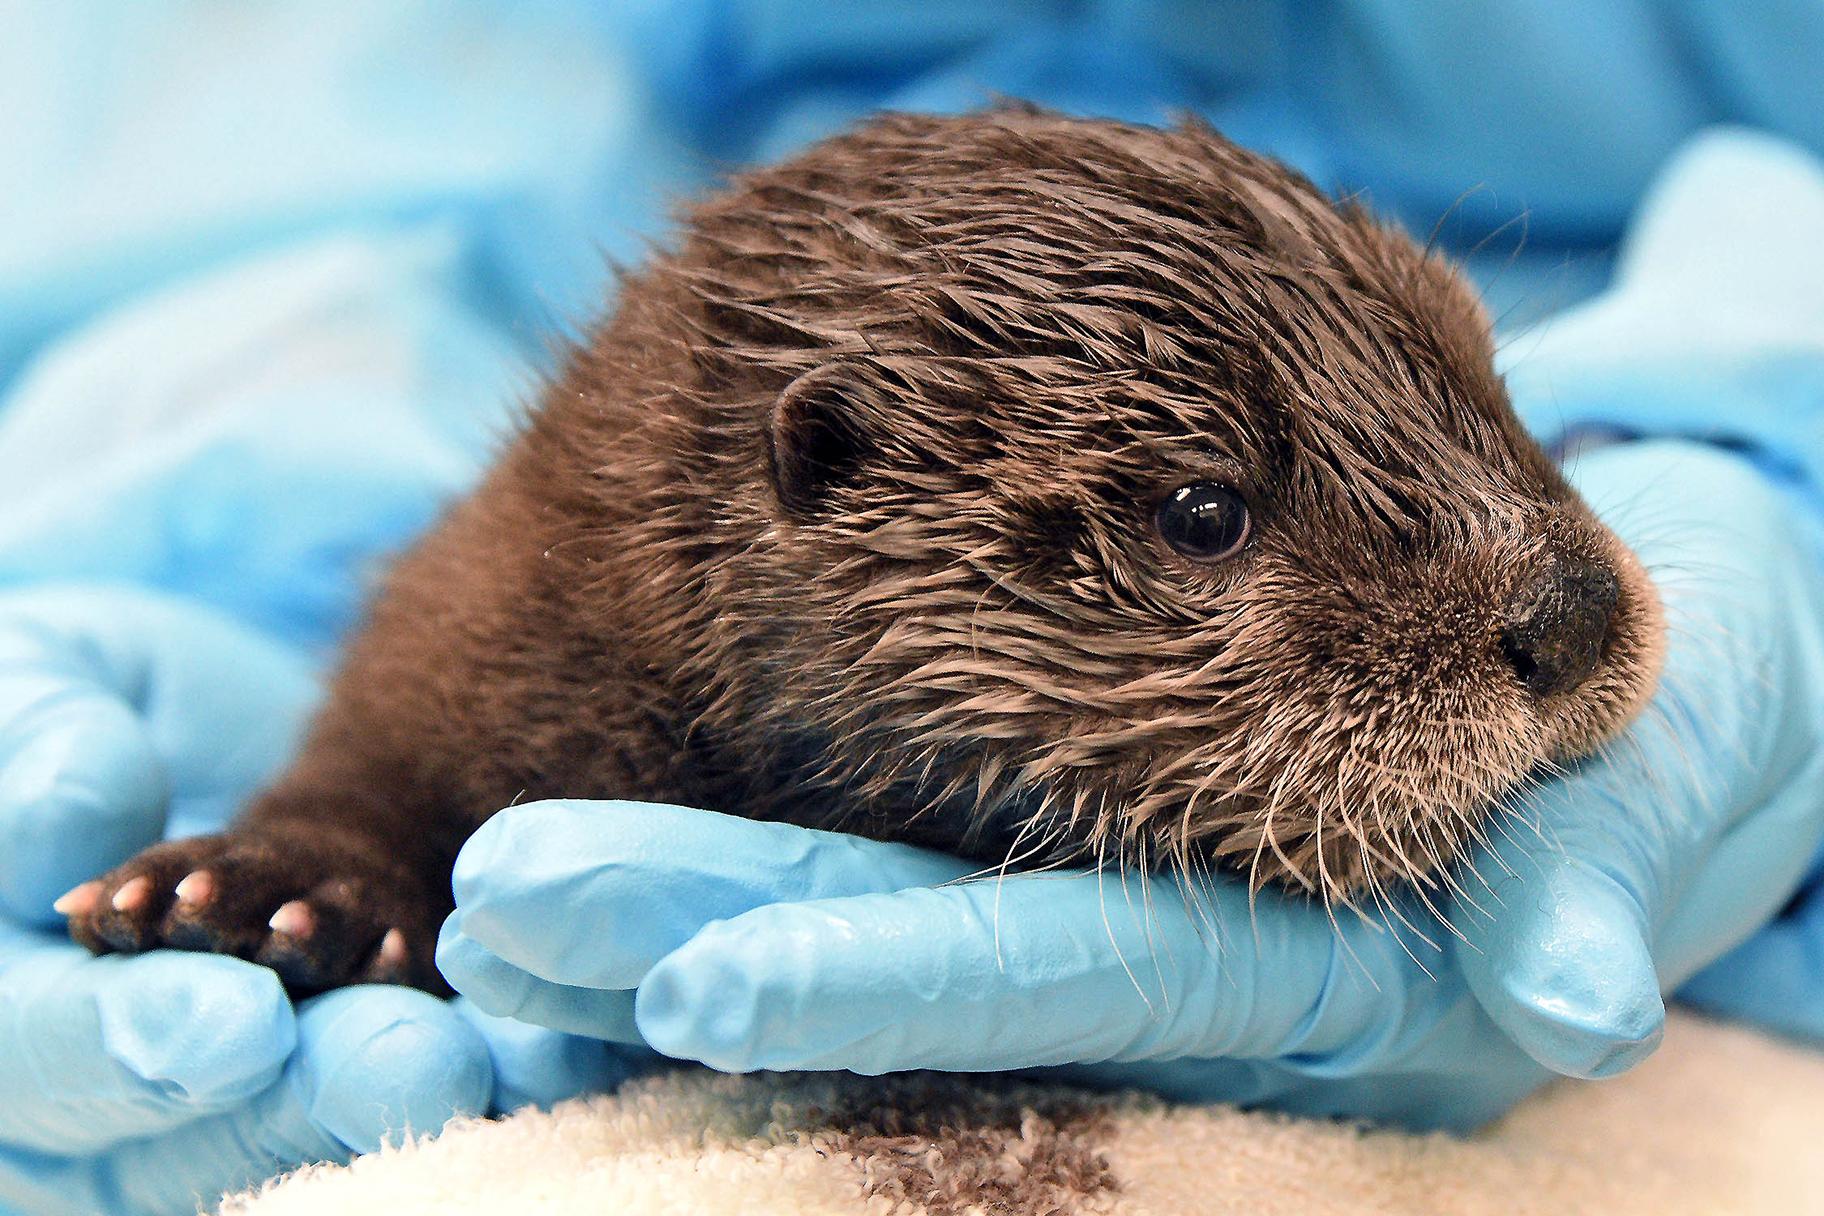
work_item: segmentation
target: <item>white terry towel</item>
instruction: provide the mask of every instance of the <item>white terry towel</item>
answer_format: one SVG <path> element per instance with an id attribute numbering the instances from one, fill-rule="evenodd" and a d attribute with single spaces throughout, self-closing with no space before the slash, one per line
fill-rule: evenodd
<path id="1" fill-rule="evenodd" d="M 1605 1083 L 1557 1083 L 1472 1140 L 1417 1136 L 1212 1107 L 1175 1107 L 1137 1096 L 1100 1097 L 1003 1081 L 924 1074 L 889 1079 L 823 1073 L 729 1077 L 689 1069 L 637 1082 L 617 1094 L 496 1121 L 458 1121 L 440 1135 L 336 1167 L 310 1168 L 222 1208 L 224 1216 L 382 1216 L 607 1213 L 631 1216 L 848 1216 L 1078 1216 L 1277 1216 L 1429 1216 L 1736 1213 L 1824 1214 L 1824 1054 L 1675 1011 L 1661 1051 L 1633 1073 Z"/>

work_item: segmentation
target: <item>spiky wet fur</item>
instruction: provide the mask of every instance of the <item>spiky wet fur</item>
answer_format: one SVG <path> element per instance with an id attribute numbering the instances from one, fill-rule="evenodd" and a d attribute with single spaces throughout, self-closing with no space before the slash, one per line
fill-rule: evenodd
<path id="1" fill-rule="evenodd" d="M 1651 689 L 1659 647 L 1658 602 L 1637 563 L 1589 513 L 1514 418 L 1492 365 L 1486 316 L 1454 271 L 1400 234 L 1198 124 L 1166 131 L 1011 108 L 958 118 L 889 116 L 747 176 L 689 213 L 681 244 L 624 281 L 615 313 L 578 350 L 484 485 L 398 566 L 349 654 L 301 759 L 236 830 L 257 835 L 313 822 L 413 861 L 439 892 L 456 847 L 483 818 L 513 801 L 555 796 L 660 800 L 915 841 L 1023 865 L 1084 857 L 1193 868 L 1210 862 L 1332 895 L 1426 874 L 1458 854 L 1491 804 L 1544 764 L 1584 752 L 1620 728 Z M 1555 548 L 1614 566 L 1623 590 L 1602 668 L 1575 692 L 1540 702 L 1521 688 L 1497 644 L 1501 610 Z M 1236 486 L 1254 508 L 1253 535 L 1241 557 L 1204 567 L 1175 556 L 1153 531 L 1158 500 L 1201 478 Z"/>

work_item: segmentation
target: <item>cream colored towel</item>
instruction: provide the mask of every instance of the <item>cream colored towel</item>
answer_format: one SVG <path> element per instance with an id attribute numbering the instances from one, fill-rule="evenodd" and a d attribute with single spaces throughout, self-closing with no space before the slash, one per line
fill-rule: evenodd
<path id="1" fill-rule="evenodd" d="M 1663 1050 L 1637 1071 L 1609 1083 L 1558 1083 L 1473 1140 L 1409 1136 L 1216 1108 L 1172 1107 L 1138 1097 L 1092 1098 L 1073 1092 L 929 1074 L 879 1079 L 809 1073 L 736 1078 L 689 1070 L 639 1082 L 614 1095 L 492 1122 L 459 1121 L 438 1136 L 336 1168 L 309 1169 L 223 1209 L 231 1216 L 611 1213 L 632 1216 L 887 1216 L 1009 1216 L 1015 1214 L 1147 1216 L 1424 1214 L 1428 1216 L 1735 1213 L 1824 1214 L 1824 1056 L 1686 1014 L 1674 1014 Z"/>

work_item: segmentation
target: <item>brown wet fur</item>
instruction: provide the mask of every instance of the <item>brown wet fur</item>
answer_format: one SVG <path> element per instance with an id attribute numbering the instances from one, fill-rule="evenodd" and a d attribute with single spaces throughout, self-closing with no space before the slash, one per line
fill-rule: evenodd
<path id="1" fill-rule="evenodd" d="M 555 796 L 673 802 L 929 844 L 1020 867 L 1064 860 L 1231 870 L 1337 897 L 1429 875 L 1461 855 L 1495 804 L 1536 772 L 1613 736 L 1643 702 L 1656 676 L 1661 630 L 1656 596 L 1636 561 L 1590 513 L 1515 419 L 1492 366 L 1488 319 L 1455 270 L 1396 231 L 1199 124 L 1154 130 L 1012 107 L 964 117 L 888 116 L 748 175 L 689 211 L 680 245 L 624 280 L 615 312 L 580 346 L 482 486 L 398 564 L 349 651 L 300 758 L 225 836 L 162 846 L 108 877 L 71 927 L 97 950 L 172 944 L 262 957 L 300 988 L 382 978 L 441 987 L 429 958 L 458 846 L 486 817 L 510 803 Z M 1524 683 L 1502 642 L 1516 605 L 1556 603 L 1559 569 L 1605 572 L 1615 603 L 1595 669 L 1573 687 L 1542 693 Z M 1199 480 L 1232 486 L 1252 508 L 1247 547 L 1221 563 L 1191 562 L 1163 544 L 1153 519 L 1165 495 Z M 264 924 L 278 904 L 300 897 L 323 912 L 311 941 L 272 941 Z M 196 868 L 212 873 L 219 895 L 202 908 L 174 905 L 172 884 Z M 154 896 L 120 913 L 107 897 L 140 872 L 155 876 Z M 410 947 L 403 960 L 378 948 L 395 926 Z M 1538 637 L 1541 655 L 1597 653 Z"/>

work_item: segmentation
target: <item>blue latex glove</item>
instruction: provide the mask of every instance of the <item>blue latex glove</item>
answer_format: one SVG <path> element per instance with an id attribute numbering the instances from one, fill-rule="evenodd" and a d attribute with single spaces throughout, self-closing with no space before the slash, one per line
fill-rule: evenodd
<path id="1" fill-rule="evenodd" d="M 1824 854 L 1818 855 L 1809 878 L 1775 920 L 1742 945 L 1699 973 L 1678 991 L 1679 999 L 1717 1014 L 1745 1019 L 1799 1040 L 1824 1045 Z"/>
<path id="2" fill-rule="evenodd" d="M 554 1100 L 617 1083 L 627 1066 L 601 1046 L 483 1015 L 403 988 L 350 988 L 292 1007 L 270 971 L 228 957 L 168 953 L 94 958 L 69 942 L 49 905 L 59 892 L 165 835 L 215 827 L 289 753 L 316 688 L 308 668 L 294 653 L 215 614 L 147 593 L 106 587 L 59 587 L 0 594 L 0 870 L 0 1193 L 0 1210 L 24 1213 L 179 1213 L 306 1161 L 344 1159 L 406 1128 L 435 1129 L 454 1114 Z"/>
<path id="3" fill-rule="evenodd" d="M 1815 519 L 1824 516 L 1824 252 L 1814 236 L 1824 225 L 1824 164 L 1790 145 L 1749 132 L 1723 130 L 1693 142 L 1664 172 L 1622 250 L 1613 291 L 1508 347 L 1507 379 L 1521 412 L 1541 430 L 1570 418 L 1594 418 L 1626 433 L 1677 432 L 1740 450 L 1805 504 Z M 1769 927 L 1684 985 L 1679 996 L 1701 1007 L 1824 1043 L 1824 857 L 1821 853 L 1801 890 Z"/>
<path id="4" fill-rule="evenodd" d="M 1824 581 L 1808 517 L 1744 461 L 1709 449 L 1669 443 L 1620 446 L 1582 460 L 1579 486 L 1655 570 L 1673 622 L 1669 667 L 1655 707 L 1609 755 L 1544 788 L 1477 864 L 1487 884 L 1446 909 L 1463 940 L 1432 927 L 1432 942 L 1270 893 L 1253 903 L 1235 880 L 1190 887 L 1115 875 L 1022 876 L 941 886 L 973 867 L 928 852 L 684 809 L 557 802 L 502 812 L 471 840 L 456 869 L 457 908 L 438 956 L 451 982 L 485 1008 L 622 1040 L 635 1032 L 657 1050 L 724 1069 L 993 1070 L 1068 1065 L 1077 1079 L 1144 1086 L 1173 1096 L 1389 1119 L 1418 1127 L 1469 1128 L 1498 1113 L 1551 1075 L 1607 1076 L 1651 1051 L 1664 1017 L 1660 994 L 1753 933 L 1792 892 L 1824 834 Z"/>

